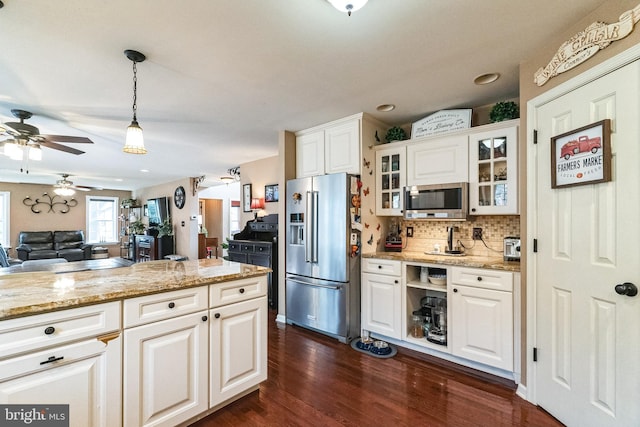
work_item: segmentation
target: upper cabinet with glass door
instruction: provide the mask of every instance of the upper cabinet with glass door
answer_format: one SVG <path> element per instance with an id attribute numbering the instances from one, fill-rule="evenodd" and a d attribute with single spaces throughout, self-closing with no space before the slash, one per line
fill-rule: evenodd
<path id="1" fill-rule="evenodd" d="M 381 216 L 398 216 L 402 215 L 403 205 L 402 194 L 406 179 L 406 172 L 405 168 L 406 156 L 406 148 L 403 144 L 403 146 L 376 151 L 376 215 Z"/>
<path id="2" fill-rule="evenodd" d="M 470 134 L 469 141 L 469 207 L 471 215 L 518 214 L 518 124 L 519 120 L 513 120 L 495 125 L 491 130 Z"/>

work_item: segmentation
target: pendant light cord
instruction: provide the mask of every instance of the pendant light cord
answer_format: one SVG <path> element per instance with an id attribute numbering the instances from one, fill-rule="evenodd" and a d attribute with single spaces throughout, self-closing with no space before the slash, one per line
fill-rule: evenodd
<path id="1" fill-rule="evenodd" d="M 132 105 L 133 113 L 133 121 L 137 123 L 137 115 L 136 117 L 137 109 L 137 62 L 132 60 L 133 64 L 133 107 Z"/>

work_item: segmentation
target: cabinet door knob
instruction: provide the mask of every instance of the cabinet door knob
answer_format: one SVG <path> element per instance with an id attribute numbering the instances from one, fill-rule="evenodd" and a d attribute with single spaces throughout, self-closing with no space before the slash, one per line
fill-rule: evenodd
<path id="1" fill-rule="evenodd" d="M 203 317 L 202 315 L 202 321 L 206 321 L 205 322 L 208 320 L 208 316 L 204 315 Z"/>
<path id="2" fill-rule="evenodd" d="M 54 333 L 55 332 L 55 328 L 51 326 L 48 326 L 44 331 L 44 332 L 46 335 L 50 335 Z"/>
<path id="3" fill-rule="evenodd" d="M 472 212 L 476 212 L 476 208 L 472 208 L 471 210 Z"/>
<path id="4" fill-rule="evenodd" d="M 379 267 L 377 268 L 382 269 L 382 266 L 380 265 L 377 266 Z"/>
<path id="5" fill-rule="evenodd" d="M 240 288 L 239 291 L 242 295 L 245 291 L 245 289 L 244 288 Z"/>
<path id="6" fill-rule="evenodd" d="M 394 283 L 397 284 L 399 283 L 398 280 L 394 280 Z"/>
<path id="7" fill-rule="evenodd" d="M 220 316 L 220 313 L 215 313 L 214 316 L 216 319 L 220 318 L 221 314 Z"/>
<path id="8" fill-rule="evenodd" d="M 175 303 L 174 302 L 170 302 L 168 305 L 169 308 L 172 309 L 175 307 Z"/>
<path id="9" fill-rule="evenodd" d="M 455 287 L 453 290 L 454 293 L 457 293 L 458 291 L 457 287 L 456 289 Z"/>
<path id="10" fill-rule="evenodd" d="M 478 276 L 477 279 L 477 281 L 482 281 L 483 280 L 481 276 Z"/>

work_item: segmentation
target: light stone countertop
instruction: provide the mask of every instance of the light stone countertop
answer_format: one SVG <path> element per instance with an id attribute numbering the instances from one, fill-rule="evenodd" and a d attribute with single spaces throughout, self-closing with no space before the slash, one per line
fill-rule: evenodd
<path id="1" fill-rule="evenodd" d="M 363 254 L 363 258 L 374 258 L 403 261 L 437 264 L 476 268 L 480 268 L 518 272 L 520 271 L 520 262 L 514 261 L 504 261 L 502 257 L 489 257 L 468 255 L 462 256 L 436 255 L 419 252 L 402 251 L 404 252 L 379 252 Z"/>
<path id="2" fill-rule="evenodd" d="M 125 299 L 145 295 L 223 282 L 264 275 L 271 271 L 269 268 L 227 261 L 220 259 L 204 259 L 188 261 L 177 261 L 161 260 L 135 264 L 129 267 L 74 272 L 58 274 L 50 272 L 35 272 L 0 275 L 0 320 L 93 304 Z"/>

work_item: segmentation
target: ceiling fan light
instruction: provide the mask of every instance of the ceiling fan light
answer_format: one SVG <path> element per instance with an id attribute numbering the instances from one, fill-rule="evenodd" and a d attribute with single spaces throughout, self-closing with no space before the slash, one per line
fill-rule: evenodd
<path id="1" fill-rule="evenodd" d="M 220 176 L 220 181 L 221 181 L 228 184 L 229 183 L 235 180 L 233 177 L 229 176 L 222 176 L 221 178 Z"/>
<path id="2" fill-rule="evenodd" d="M 54 193 L 60 196 L 71 196 L 75 194 L 75 192 L 73 189 L 66 187 L 59 187 L 61 188 L 56 188 L 54 189 Z"/>
<path id="3" fill-rule="evenodd" d="M 342 12 L 346 13 L 350 16 L 352 12 L 354 12 L 362 8 L 366 4 L 368 0 L 328 0 L 336 9 Z"/>
<path id="4" fill-rule="evenodd" d="M 37 161 L 41 161 L 42 159 L 42 152 L 41 148 L 39 144 L 35 144 L 37 145 L 32 145 L 27 148 L 28 150 L 28 156 L 29 160 Z"/>
<path id="5" fill-rule="evenodd" d="M 13 160 L 22 160 L 24 153 L 22 147 L 18 143 L 14 142 L 6 142 L 4 146 L 4 154 Z"/>
<path id="6" fill-rule="evenodd" d="M 144 146 L 144 141 L 142 129 L 138 124 L 137 120 L 133 120 L 127 129 L 125 146 L 123 148 L 123 152 L 131 154 L 145 154 L 148 152 Z"/>

